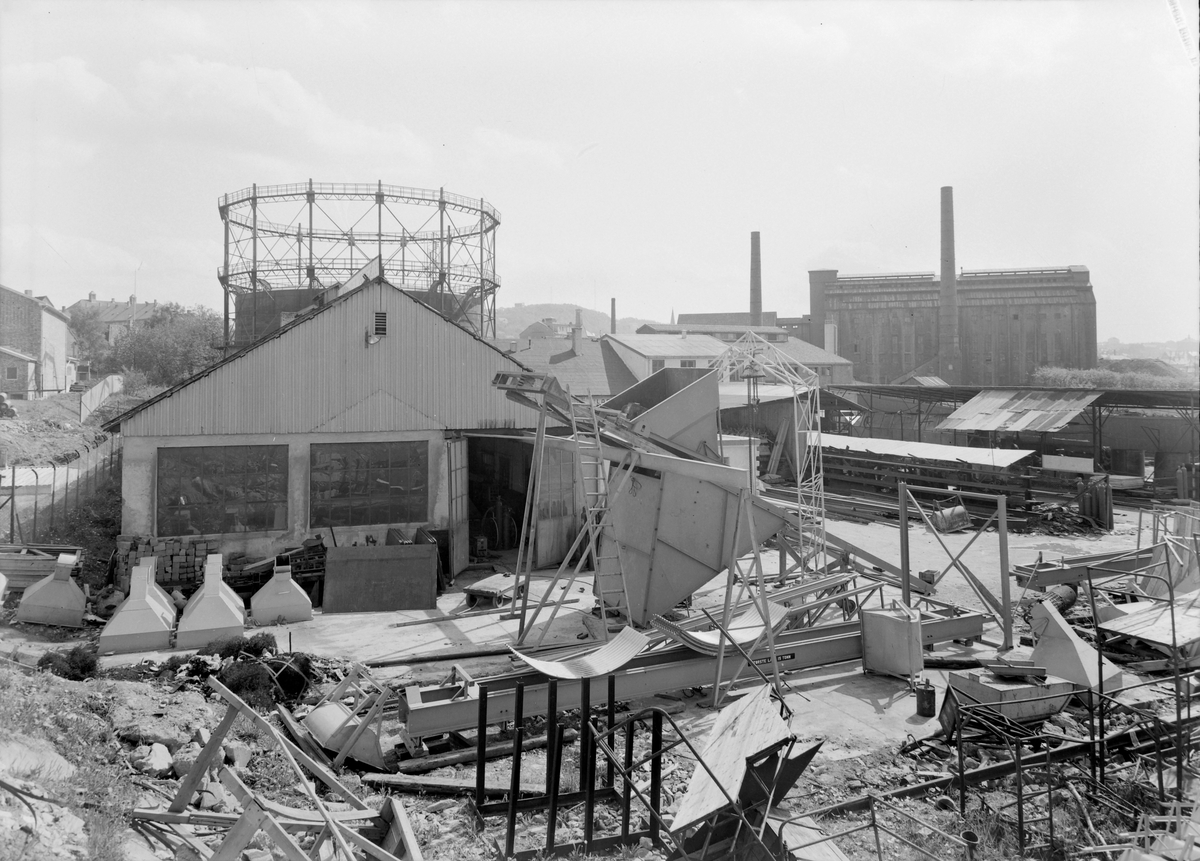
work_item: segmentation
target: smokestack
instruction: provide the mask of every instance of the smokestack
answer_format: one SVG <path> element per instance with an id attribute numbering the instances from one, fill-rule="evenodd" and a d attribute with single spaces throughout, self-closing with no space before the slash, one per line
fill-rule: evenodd
<path id="1" fill-rule="evenodd" d="M 572 349 L 577 356 L 580 353 L 583 329 L 582 320 L 582 309 L 576 309 L 576 313 L 575 322 L 571 330 Z"/>
<path id="2" fill-rule="evenodd" d="M 750 310 L 751 326 L 762 326 L 762 300 L 761 277 L 760 236 L 759 231 L 753 231 L 751 235 L 750 293 Z"/>
<path id="3" fill-rule="evenodd" d="M 953 188 L 948 186 L 941 188 L 941 260 L 938 329 L 939 338 L 938 357 L 939 374 L 948 384 L 955 385 L 960 382 L 962 375 L 959 344 L 959 321 L 957 298 L 953 203 Z"/>
<path id="4" fill-rule="evenodd" d="M 617 334 L 617 321 L 616 300 L 614 296 L 611 300 L 610 325 L 610 334 Z"/>

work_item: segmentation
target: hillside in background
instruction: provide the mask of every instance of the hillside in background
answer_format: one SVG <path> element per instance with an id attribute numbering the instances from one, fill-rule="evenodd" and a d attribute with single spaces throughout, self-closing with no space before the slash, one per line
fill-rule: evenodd
<path id="1" fill-rule="evenodd" d="M 516 338 L 530 324 L 552 316 L 557 322 L 574 323 L 576 309 L 582 307 L 573 304 L 541 303 L 543 304 L 521 304 L 511 307 L 498 307 L 496 311 L 497 319 L 497 339 Z M 597 335 L 609 333 L 609 313 L 583 308 L 583 324 L 585 331 Z M 639 326 L 649 322 L 662 322 L 636 317 L 618 317 L 617 326 L 618 333 L 634 333 Z"/>

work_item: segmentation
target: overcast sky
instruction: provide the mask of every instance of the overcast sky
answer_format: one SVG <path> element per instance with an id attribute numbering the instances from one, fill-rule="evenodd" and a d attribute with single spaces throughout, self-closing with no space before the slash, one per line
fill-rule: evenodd
<path id="1" fill-rule="evenodd" d="M 0 282 L 68 305 L 94 291 L 102 298 L 128 299 L 137 278 L 138 299 L 221 306 L 222 231 L 216 198 L 254 183 L 367 182 L 438 188 L 488 200 L 502 213 L 497 241 L 498 303 L 571 302 L 604 310 L 615 295 L 619 313 L 664 320 L 675 312 L 747 309 L 750 231 L 762 231 L 764 308 L 788 315 L 807 313 L 810 268 L 857 273 L 938 269 L 939 186 L 955 187 L 958 266 L 968 269 L 1086 264 L 1096 291 L 1099 337 L 1137 342 L 1197 335 L 1198 247 L 1197 9 L 1194 0 L 1086 2 L 558 2 L 67 2 L 0 0 Z"/>

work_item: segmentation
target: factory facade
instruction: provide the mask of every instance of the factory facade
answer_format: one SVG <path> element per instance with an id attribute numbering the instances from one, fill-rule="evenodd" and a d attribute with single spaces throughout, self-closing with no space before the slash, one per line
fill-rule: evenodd
<path id="1" fill-rule="evenodd" d="M 1097 354 L 1095 301 L 1087 267 L 1071 266 L 1063 268 L 963 271 L 954 278 L 959 368 L 942 372 L 943 337 L 940 330 L 941 283 L 932 272 L 877 275 L 841 275 L 835 270 L 810 271 L 810 314 L 796 321 L 799 337 L 853 361 L 856 377 L 863 382 L 886 384 L 912 372 L 926 372 L 963 385 L 1027 385 L 1035 368 L 1046 365 L 1079 368 L 1095 367 Z"/>
<path id="2" fill-rule="evenodd" d="M 873 275 L 839 275 L 837 270 L 810 270 L 810 314 L 795 321 L 780 321 L 779 325 L 795 331 L 799 337 L 853 361 L 858 380 L 885 385 L 911 374 L 933 374 L 953 385 L 1027 385 L 1034 370 L 1041 366 L 1092 368 L 1097 362 L 1095 298 L 1086 266 L 968 271 L 956 269 L 952 188 L 941 188 L 941 256 L 940 279 L 932 272 Z"/>

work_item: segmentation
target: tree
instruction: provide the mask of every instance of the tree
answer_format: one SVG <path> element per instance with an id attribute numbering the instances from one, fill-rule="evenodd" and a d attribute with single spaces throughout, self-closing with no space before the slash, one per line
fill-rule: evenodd
<path id="1" fill-rule="evenodd" d="M 77 357 L 90 364 L 96 372 L 103 367 L 111 350 L 106 337 L 105 327 L 100 321 L 100 310 L 93 308 L 82 307 L 77 309 L 71 313 L 69 329 L 75 340 Z"/>
<path id="2" fill-rule="evenodd" d="M 122 335 L 113 347 L 106 366 L 114 370 L 135 370 L 144 373 L 151 384 L 171 386 L 188 378 L 222 358 L 218 344 L 222 329 L 222 319 L 210 309 L 198 305 L 190 309 L 176 303 L 169 303 L 157 308 L 151 317 L 139 327 Z"/>

